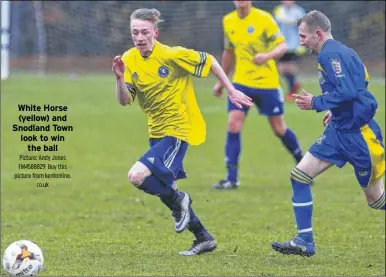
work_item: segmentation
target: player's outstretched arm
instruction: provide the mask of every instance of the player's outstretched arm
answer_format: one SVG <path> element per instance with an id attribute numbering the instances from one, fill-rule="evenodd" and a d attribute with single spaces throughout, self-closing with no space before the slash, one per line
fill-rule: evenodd
<path id="1" fill-rule="evenodd" d="M 229 96 L 230 101 L 236 105 L 237 107 L 241 108 L 242 106 L 251 107 L 253 106 L 252 99 L 247 96 L 241 92 L 234 88 L 228 77 L 216 59 L 212 55 L 212 61 L 211 70 L 213 73 L 226 89 L 227 89 Z"/>
<path id="2" fill-rule="evenodd" d="M 235 56 L 234 49 L 225 49 L 222 55 L 221 66 L 227 77 L 233 68 L 235 63 Z M 215 85 L 213 89 L 214 95 L 220 98 L 222 97 L 222 93 L 223 87 L 222 83 L 219 80 Z"/>
<path id="3" fill-rule="evenodd" d="M 121 58 L 121 56 L 116 56 L 113 61 L 112 71 L 113 71 L 116 77 L 116 94 L 118 102 L 122 105 L 125 106 L 132 103 L 133 100 L 129 93 L 129 92 L 124 81 L 124 71 L 125 67 L 123 62 Z"/>

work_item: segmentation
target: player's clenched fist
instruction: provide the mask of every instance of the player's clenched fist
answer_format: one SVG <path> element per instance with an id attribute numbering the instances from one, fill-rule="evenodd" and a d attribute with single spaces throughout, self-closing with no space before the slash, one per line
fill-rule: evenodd
<path id="1" fill-rule="evenodd" d="M 125 66 L 121 58 L 121 56 L 116 56 L 113 61 L 112 70 L 116 76 L 118 78 L 119 78 L 123 77 L 125 68 Z"/>

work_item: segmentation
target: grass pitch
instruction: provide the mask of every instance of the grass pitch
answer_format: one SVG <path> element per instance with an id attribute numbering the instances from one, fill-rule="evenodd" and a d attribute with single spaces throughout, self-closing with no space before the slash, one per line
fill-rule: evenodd
<path id="1" fill-rule="evenodd" d="M 210 186 L 225 176 L 224 156 L 223 152 L 226 132 L 226 102 L 213 97 L 211 91 L 214 80 L 197 80 L 196 85 L 197 97 L 207 124 L 207 140 L 205 144 L 188 149 L 185 165 L 189 178 L 178 183 L 180 188 L 189 193 L 194 200 L 193 207 L 204 224 L 217 239 L 219 247 L 215 252 L 195 257 L 181 257 L 176 252 L 190 248 L 193 237 L 187 230 L 181 234 L 175 234 L 171 214 L 157 198 L 147 195 L 131 186 L 127 179 L 127 171 L 148 147 L 147 121 L 137 105 L 122 107 L 116 101 L 113 75 L 72 78 L 51 76 L 45 78 L 17 76 L 1 82 L 1 121 L 2 143 L 1 170 L 1 252 L 13 241 L 26 238 L 35 241 L 45 253 L 45 270 L 39 275 L 62 276 L 105 275 L 109 276 L 150 275 L 218 275 L 320 275 L 341 275 L 354 276 L 385 275 L 385 212 L 369 209 L 350 164 L 341 169 L 332 168 L 317 178 L 312 190 L 314 199 L 314 227 L 317 255 L 309 259 L 293 256 L 284 256 L 272 250 L 270 244 L 274 240 L 287 240 L 297 233 L 292 209 L 289 173 L 294 165 L 293 160 L 272 133 L 266 119 L 258 115 L 254 108 L 250 112 L 243 132 L 240 171 L 241 188 L 234 191 L 213 191 Z M 71 179 L 14 179 L 14 173 L 35 171 L 18 169 L 19 154 L 28 154 L 26 142 L 20 142 L 20 132 L 12 132 L 12 125 L 18 123 L 18 104 L 63 105 L 70 107 L 65 124 L 73 126 L 74 132 L 60 133 L 65 136 L 65 141 L 59 143 L 58 155 L 65 155 L 68 160 L 49 163 L 66 165 L 68 170 L 46 170 L 47 173 L 71 173 Z M 299 138 L 302 147 L 305 151 L 322 133 L 321 115 L 311 111 L 301 111 L 292 103 L 286 103 L 286 122 Z M 376 117 L 384 132 L 385 123 L 385 86 L 371 83 L 370 87 L 380 104 Z M 316 76 L 312 82 L 304 83 L 305 89 L 314 94 L 320 94 Z M 49 187 L 35 187 L 39 181 L 48 181 Z"/>

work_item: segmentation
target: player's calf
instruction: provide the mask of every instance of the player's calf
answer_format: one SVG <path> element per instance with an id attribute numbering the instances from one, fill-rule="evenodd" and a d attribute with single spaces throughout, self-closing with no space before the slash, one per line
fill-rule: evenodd
<path id="1" fill-rule="evenodd" d="M 368 187 L 364 188 L 364 191 L 368 204 L 369 207 L 377 210 L 385 210 L 386 203 L 383 179 L 380 179 Z"/>
<path id="2" fill-rule="evenodd" d="M 369 203 L 369 207 L 377 210 L 385 210 L 386 205 L 385 198 L 385 192 L 383 192 L 382 196 L 376 201 L 370 204 Z"/>
<path id="3" fill-rule="evenodd" d="M 128 173 L 128 177 L 131 183 L 139 189 L 149 194 L 159 197 L 163 203 L 173 211 L 173 215 L 175 219 L 175 231 L 179 233 L 183 231 L 187 226 L 189 224 L 190 218 L 189 208 L 191 203 L 191 200 L 188 194 L 178 191 L 171 186 L 175 185 L 176 186 L 175 182 L 170 186 L 164 183 L 156 176 L 151 174 L 150 170 L 146 166 L 139 162 L 137 162 Z"/>
<path id="4" fill-rule="evenodd" d="M 289 152 L 293 157 L 296 162 L 296 164 L 299 163 L 303 156 L 302 151 L 299 144 L 296 136 L 294 132 L 289 128 L 287 126 L 284 120 L 284 116 L 283 115 L 280 115 L 276 116 L 270 116 L 268 119 L 271 126 L 273 132 L 282 142 L 282 143 Z"/>

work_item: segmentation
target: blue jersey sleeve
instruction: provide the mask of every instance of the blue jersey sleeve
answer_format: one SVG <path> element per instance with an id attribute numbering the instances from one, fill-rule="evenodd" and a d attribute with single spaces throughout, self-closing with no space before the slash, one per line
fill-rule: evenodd
<path id="1" fill-rule="evenodd" d="M 356 98 L 357 94 L 357 89 L 355 84 L 351 77 L 349 62 L 348 58 L 342 60 L 342 56 L 337 53 L 320 53 L 319 58 L 319 62 L 327 76 L 328 81 L 331 85 L 332 89 L 331 91 L 323 92 L 323 95 L 318 96 L 314 96 L 312 100 L 312 105 L 313 109 L 319 112 L 339 107 L 343 103 L 352 99 Z"/>

